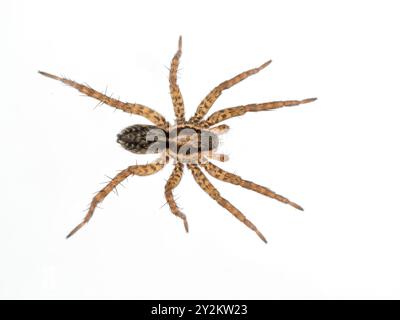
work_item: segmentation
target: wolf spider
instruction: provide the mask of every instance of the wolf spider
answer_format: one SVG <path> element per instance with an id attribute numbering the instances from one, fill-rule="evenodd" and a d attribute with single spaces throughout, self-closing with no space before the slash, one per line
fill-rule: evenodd
<path id="1" fill-rule="evenodd" d="M 179 62 L 182 52 L 182 38 L 179 37 L 178 49 L 171 62 L 169 77 L 170 93 L 176 118 L 174 125 L 170 125 L 161 114 L 150 108 L 140 104 L 123 102 L 95 90 L 89 87 L 66 78 L 39 71 L 42 75 L 62 82 L 76 89 L 85 95 L 98 100 L 100 104 L 105 104 L 129 113 L 142 116 L 155 125 L 133 125 L 122 130 L 118 135 L 117 141 L 127 150 L 137 154 L 152 153 L 160 153 L 161 157 L 150 163 L 143 165 L 133 165 L 121 171 L 103 188 L 94 196 L 87 213 L 82 222 L 75 227 L 67 236 L 68 239 L 90 220 L 98 204 L 119 184 L 131 175 L 146 176 L 154 174 L 162 169 L 171 157 L 174 161 L 174 169 L 165 186 L 165 196 L 170 209 L 174 215 L 182 219 L 186 232 L 189 230 L 186 217 L 177 206 L 172 193 L 181 180 L 185 163 L 192 174 L 196 182 L 208 195 L 259 236 L 263 241 L 267 242 L 264 236 L 246 216 L 221 195 L 201 170 L 202 168 L 215 178 L 248 189 L 290 205 L 299 210 L 303 210 L 299 205 L 265 187 L 243 179 L 237 175 L 226 171 L 212 163 L 207 158 L 218 160 L 223 162 L 228 160 L 227 156 L 215 152 L 218 146 L 218 136 L 228 131 L 229 127 L 225 124 L 216 125 L 231 118 L 243 115 L 248 112 L 266 111 L 288 106 L 293 106 L 313 102 L 316 98 L 297 100 L 279 101 L 238 106 L 216 111 L 205 120 L 204 117 L 223 91 L 230 88 L 248 77 L 257 73 L 269 65 L 271 60 L 256 68 L 245 71 L 215 87 L 200 103 L 194 115 L 187 121 L 185 117 L 185 111 L 183 98 L 177 82 L 177 74 Z"/>

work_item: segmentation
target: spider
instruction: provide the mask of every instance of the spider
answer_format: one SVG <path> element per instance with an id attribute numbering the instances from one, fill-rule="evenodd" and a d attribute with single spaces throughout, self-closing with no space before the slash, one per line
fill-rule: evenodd
<path id="1" fill-rule="evenodd" d="M 250 104 L 227 108 L 215 112 L 205 119 L 205 115 L 223 92 L 250 76 L 259 72 L 270 64 L 271 60 L 258 67 L 243 72 L 230 79 L 219 84 L 200 102 L 195 113 L 189 120 L 185 120 L 185 110 L 183 98 L 177 82 L 177 73 L 182 50 L 182 37 L 179 36 L 178 49 L 171 62 L 169 76 L 169 86 L 174 112 L 176 117 L 175 122 L 172 126 L 160 113 L 144 105 L 133 103 L 123 102 L 97 91 L 86 85 L 81 84 L 66 78 L 39 71 L 41 75 L 60 81 L 88 96 L 98 100 L 100 104 L 105 104 L 125 112 L 141 116 L 153 123 L 153 125 L 145 125 L 139 124 L 130 126 L 122 130 L 117 136 L 117 141 L 124 149 L 137 154 L 153 153 L 161 156 L 154 161 L 144 165 L 132 165 L 121 171 L 113 178 L 93 198 L 87 213 L 82 222 L 75 227 L 66 237 L 69 238 L 85 225 L 91 219 L 98 204 L 103 201 L 110 192 L 129 176 L 147 176 L 160 172 L 172 157 L 174 164 L 174 168 L 165 186 L 165 197 L 172 213 L 183 221 L 185 231 L 189 231 L 186 215 L 178 207 L 173 195 L 173 191 L 180 183 L 185 165 L 191 172 L 196 182 L 208 195 L 240 221 L 257 234 L 262 241 L 267 242 L 264 236 L 246 216 L 222 196 L 202 171 L 202 168 L 211 176 L 222 181 L 237 185 L 290 205 L 299 210 L 304 210 L 299 205 L 265 187 L 243 179 L 239 176 L 224 170 L 207 159 L 213 159 L 223 162 L 228 160 L 227 155 L 215 153 L 219 143 L 218 137 L 229 130 L 229 126 L 220 123 L 234 117 L 241 116 L 248 112 L 265 111 L 313 102 L 317 98 L 311 98 L 300 100 L 277 101 L 264 103 Z"/>

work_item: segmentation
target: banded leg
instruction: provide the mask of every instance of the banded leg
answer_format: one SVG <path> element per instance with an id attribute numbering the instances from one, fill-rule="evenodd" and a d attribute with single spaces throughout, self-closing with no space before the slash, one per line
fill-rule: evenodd
<path id="1" fill-rule="evenodd" d="M 257 184 L 250 181 L 244 180 L 241 177 L 226 171 L 211 163 L 212 162 L 204 161 L 200 164 L 210 175 L 219 180 L 243 187 L 244 188 L 257 192 L 261 194 L 277 200 L 283 203 L 288 204 L 297 209 L 303 211 L 303 208 L 297 204 L 280 195 L 269 189 L 263 186 Z"/>
<path id="2" fill-rule="evenodd" d="M 181 212 L 178 207 L 174 199 L 172 191 L 175 189 L 180 182 L 183 174 L 183 164 L 179 162 L 175 164 L 175 166 L 173 171 L 168 180 L 166 185 L 165 186 L 165 196 L 168 204 L 172 213 L 183 220 L 184 225 L 186 232 L 189 232 L 189 229 L 186 217 L 186 215 Z"/>
<path id="3" fill-rule="evenodd" d="M 67 239 L 73 235 L 87 223 L 91 219 L 96 208 L 99 203 L 103 201 L 106 197 L 114 188 L 131 175 L 145 176 L 153 174 L 161 170 L 164 166 L 168 159 L 166 158 L 160 158 L 155 161 L 151 163 L 144 165 L 136 165 L 130 166 L 120 172 L 102 189 L 96 194 L 92 200 L 88 211 L 82 222 L 75 227 L 67 236 Z"/>
<path id="4" fill-rule="evenodd" d="M 296 100 L 278 101 L 265 103 L 255 104 L 250 104 L 242 106 L 235 107 L 223 109 L 215 112 L 203 122 L 202 121 L 201 126 L 206 127 L 212 126 L 222 121 L 235 117 L 240 116 L 248 112 L 252 112 L 265 111 L 271 110 L 283 107 L 295 106 L 297 105 L 309 103 L 318 99 L 316 98 L 309 98 L 301 100 Z"/>
<path id="5" fill-rule="evenodd" d="M 267 243 L 265 238 L 252 222 L 247 219 L 243 213 L 242 213 L 227 200 L 221 196 L 217 189 L 216 189 L 202 172 L 198 166 L 194 164 L 188 164 L 187 166 L 191 171 L 195 180 L 200 187 L 212 198 L 220 205 L 226 209 L 235 217 L 256 233 L 263 242 Z"/>
<path id="6" fill-rule="evenodd" d="M 185 115 L 184 104 L 183 98 L 179 87 L 177 83 L 177 75 L 179 64 L 179 60 L 181 56 L 182 52 L 182 36 L 179 37 L 178 49 L 171 62 L 169 78 L 170 88 L 170 93 L 172 100 L 177 124 L 181 124 L 185 121 L 184 116 Z"/>
<path id="7" fill-rule="evenodd" d="M 222 93 L 225 90 L 230 88 L 236 84 L 242 81 L 248 77 L 257 73 L 263 69 L 271 63 L 271 60 L 270 60 L 259 67 L 245 71 L 232 78 L 228 80 L 223 82 L 213 89 L 201 102 L 196 111 L 194 116 L 188 121 L 192 123 L 197 123 L 202 119 Z"/>
<path id="8" fill-rule="evenodd" d="M 43 71 L 39 71 L 39 73 L 47 77 L 63 82 L 63 83 L 76 89 L 82 93 L 99 101 L 115 108 L 123 111 L 129 113 L 142 116 L 150 121 L 154 124 L 165 129 L 167 129 L 169 125 L 165 118 L 161 114 L 154 110 L 150 108 L 140 104 L 123 102 L 108 96 L 93 89 L 89 87 L 68 79 L 56 76 Z"/>

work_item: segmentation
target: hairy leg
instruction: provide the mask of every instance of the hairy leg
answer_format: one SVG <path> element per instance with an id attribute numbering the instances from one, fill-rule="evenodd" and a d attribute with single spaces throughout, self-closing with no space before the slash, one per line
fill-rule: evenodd
<path id="1" fill-rule="evenodd" d="M 106 197 L 114 188 L 131 175 L 145 176 L 153 174 L 161 170 L 164 166 L 168 159 L 163 157 L 162 157 L 151 163 L 144 165 L 136 165 L 130 166 L 120 172 L 102 189 L 96 194 L 92 200 L 88 211 L 82 222 L 75 227 L 67 236 L 67 238 L 71 237 L 74 234 L 87 223 L 91 219 L 96 208 L 99 203 L 103 201 Z"/>
<path id="2" fill-rule="evenodd" d="M 142 116 L 144 117 L 156 125 L 163 128 L 163 129 L 167 129 L 169 125 L 165 118 L 161 114 L 154 110 L 148 107 L 138 104 L 128 103 L 117 100 L 95 90 L 89 87 L 68 79 L 56 76 L 43 71 L 39 71 L 39 73 L 45 76 L 62 82 L 76 89 L 82 93 L 88 96 L 98 100 L 103 103 L 129 113 Z"/>
<path id="3" fill-rule="evenodd" d="M 178 49 L 171 62 L 170 72 L 169 77 L 170 89 L 170 93 L 172 100 L 177 123 L 180 124 L 185 121 L 184 116 L 185 115 L 184 104 L 183 98 L 179 87 L 177 83 L 177 75 L 179 64 L 179 60 L 181 56 L 182 52 L 182 36 L 179 37 Z"/>
<path id="4" fill-rule="evenodd" d="M 195 180 L 200 187 L 212 198 L 220 205 L 229 211 L 234 216 L 252 230 L 266 243 L 267 242 L 265 238 L 262 234 L 256 227 L 253 223 L 248 220 L 243 213 L 242 213 L 227 200 L 221 196 L 217 189 L 216 189 L 202 172 L 198 166 L 194 164 L 187 164 L 188 167 L 191 171 Z"/>
<path id="5" fill-rule="evenodd" d="M 303 208 L 297 204 L 280 195 L 265 187 L 257 184 L 250 181 L 244 180 L 239 176 L 226 171 L 211 163 L 212 162 L 204 161 L 200 164 L 210 175 L 217 179 L 236 185 L 238 185 L 244 188 L 257 192 L 261 194 L 277 200 L 283 203 L 289 204 L 295 208 L 303 211 Z"/>
<path id="6" fill-rule="evenodd" d="M 270 60 L 259 67 L 245 71 L 234 77 L 228 80 L 223 82 L 213 89 L 201 102 L 196 111 L 194 115 L 189 121 L 193 123 L 197 123 L 202 119 L 222 93 L 225 90 L 230 88 L 248 77 L 257 73 L 263 69 L 271 63 L 271 60 Z"/>
<path id="7" fill-rule="evenodd" d="M 204 121 L 200 123 L 202 127 L 206 127 L 212 126 L 222 121 L 235 117 L 240 116 L 248 112 L 254 112 L 271 110 L 287 106 L 294 106 L 309 103 L 318 99 L 316 98 L 307 98 L 309 99 L 297 100 L 280 101 L 264 103 L 256 104 L 250 104 L 236 107 L 228 108 L 215 112 L 209 117 Z"/>
<path id="8" fill-rule="evenodd" d="M 165 196 L 168 204 L 172 213 L 183 220 L 184 225 L 186 232 L 189 232 L 189 229 L 186 217 L 179 209 L 174 199 L 172 191 L 175 189 L 180 182 L 183 174 L 183 164 L 179 162 L 175 164 L 175 166 L 173 171 L 168 180 L 166 185 L 165 186 Z"/>

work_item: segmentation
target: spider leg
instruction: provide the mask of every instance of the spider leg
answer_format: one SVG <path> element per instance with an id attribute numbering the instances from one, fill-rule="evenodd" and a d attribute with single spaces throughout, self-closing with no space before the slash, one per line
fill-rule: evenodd
<path id="1" fill-rule="evenodd" d="M 210 152 L 206 152 L 202 153 L 202 156 L 206 156 L 211 159 L 216 160 L 221 162 L 225 162 L 229 161 L 229 156 L 225 154 L 216 153 L 211 151 Z M 202 161 L 204 161 L 203 159 Z"/>
<path id="2" fill-rule="evenodd" d="M 123 102 L 97 91 L 87 86 L 66 78 L 56 76 L 43 71 L 39 71 L 39 73 L 47 77 L 63 82 L 63 83 L 76 89 L 86 95 L 93 98 L 98 100 L 103 103 L 129 113 L 142 116 L 144 117 L 156 125 L 165 129 L 168 127 L 168 123 L 162 115 L 156 111 L 150 108 L 140 104 Z"/>
<path id="3" fill-rule="evenodd" d="M 202 100 L 197 109 L 193 117 L 188 121 L 192 123 L 196 123 L 200 121 L 205 115 L 209 110 L 216 100 L 217 100 L 224 90 L 228 89 L 250 76 L 256 74 L 270 64 L 272 62 L 271 60 L 267 62 L 256 68 L 245 71 L 232 78 L 228 80 L 223 82 L 217 86 Z"/>
<path id="4" fill-rule="evenodd" d="M 169 178 L 166 185 L 165 186 L 165 196 L 168 204 L 172 213 L 183 220 L 184 225 L 186 232 L 189 232 L 189 229 L 186 217 L 179 209 L 174 199 L 172 191 L 177 187 L 181 180 L 183 173 L 183 164 L 179 162 L 177 162 L 172 173 Z"/>
<path id="5" fill-rule="evenodd" d="M 211 128 L 207 129 L 213 133 L 218 134 L 218 135 L 223 134 L 229 131 L 229 129 L 230 129 L 228 125 L 224 124 Z"/>
<path id="6" fill-rule="evenodd" d="M 280 195 L 265 187 L 257 184 L 250 181 L 244 180 L 239 176 L 223 170 L 217 166 L 208 161 L 202 161 L 201 165 L 210 175 L 219 180 L 243 187 L 244 188 L 257 192 L 261 194 L 277 200 L 283 203 L 288 204 L 299 210 L 303 211 L 303 208 L 297 204 Z"/>
<path id="7" fill-rule="evenodd" d="M 287 106 L 294 106 L 309 103 L 318 99 L 316 98 L 310 98 L 301 100 L 296 100 L 278 101 L 265 103 L 255 104 L 251 104 L 229 108 L 223 109 L 215 112 L 204 121 L 200 124 L 204 127 L 212 126 L 222 121 L 235 117 L 240 116 L 248 112 L 254 112 L 271 110 Z"/>
<path id="8" fill-rule="evenodd" d="M 191 171 L 194 178 L 198 185 L 212 198 L 220 205 L 226 209 L 235 217 L 256 233 L 260 237 L 262 241 L 267 242 L 265 238 L 252 222 L 247 219 L 243 213 L 242 213 L 227 200 L 221 196 L 217 189 L 214 187 L 197 165 L 193 164 L 187 164 L 187 166 Z"/>
<path id="9" fill-rule="evenodd" d="M 170 93 L 172 100 L 177 123 L 179 124 L 185 122 L 184 114 L 185 114 L 183 98 L 179 87 L 177 83 L 177 75 L 179 64 L 179 60 L 181 56 L 182 52 L 182 38 L 180 35 L 178 45 L 178 50 L 174 56 L 171 62 L 170 72 L 169 77 L 170 89 Z"/>
<path id="10" fill-rule="evenodd" d="M 75 227 L 67 236 L 67 238 L 71 237 L 74 234 L 87 223 L 91 219 L 96 208 L 99 203 L 103 201 L 110 192 L 118 185 L 127 178 L 132 175 L 145 176 L 151 175 L 161 170 L 164 166 L 168 160 L 168 158 L 161 157 L 155 161 L 145 165 L 136 165 L 130 166 L 120 172 L 103 188 L 96 194 L 92 200 L 88 211 L 82 222 Z"/>

